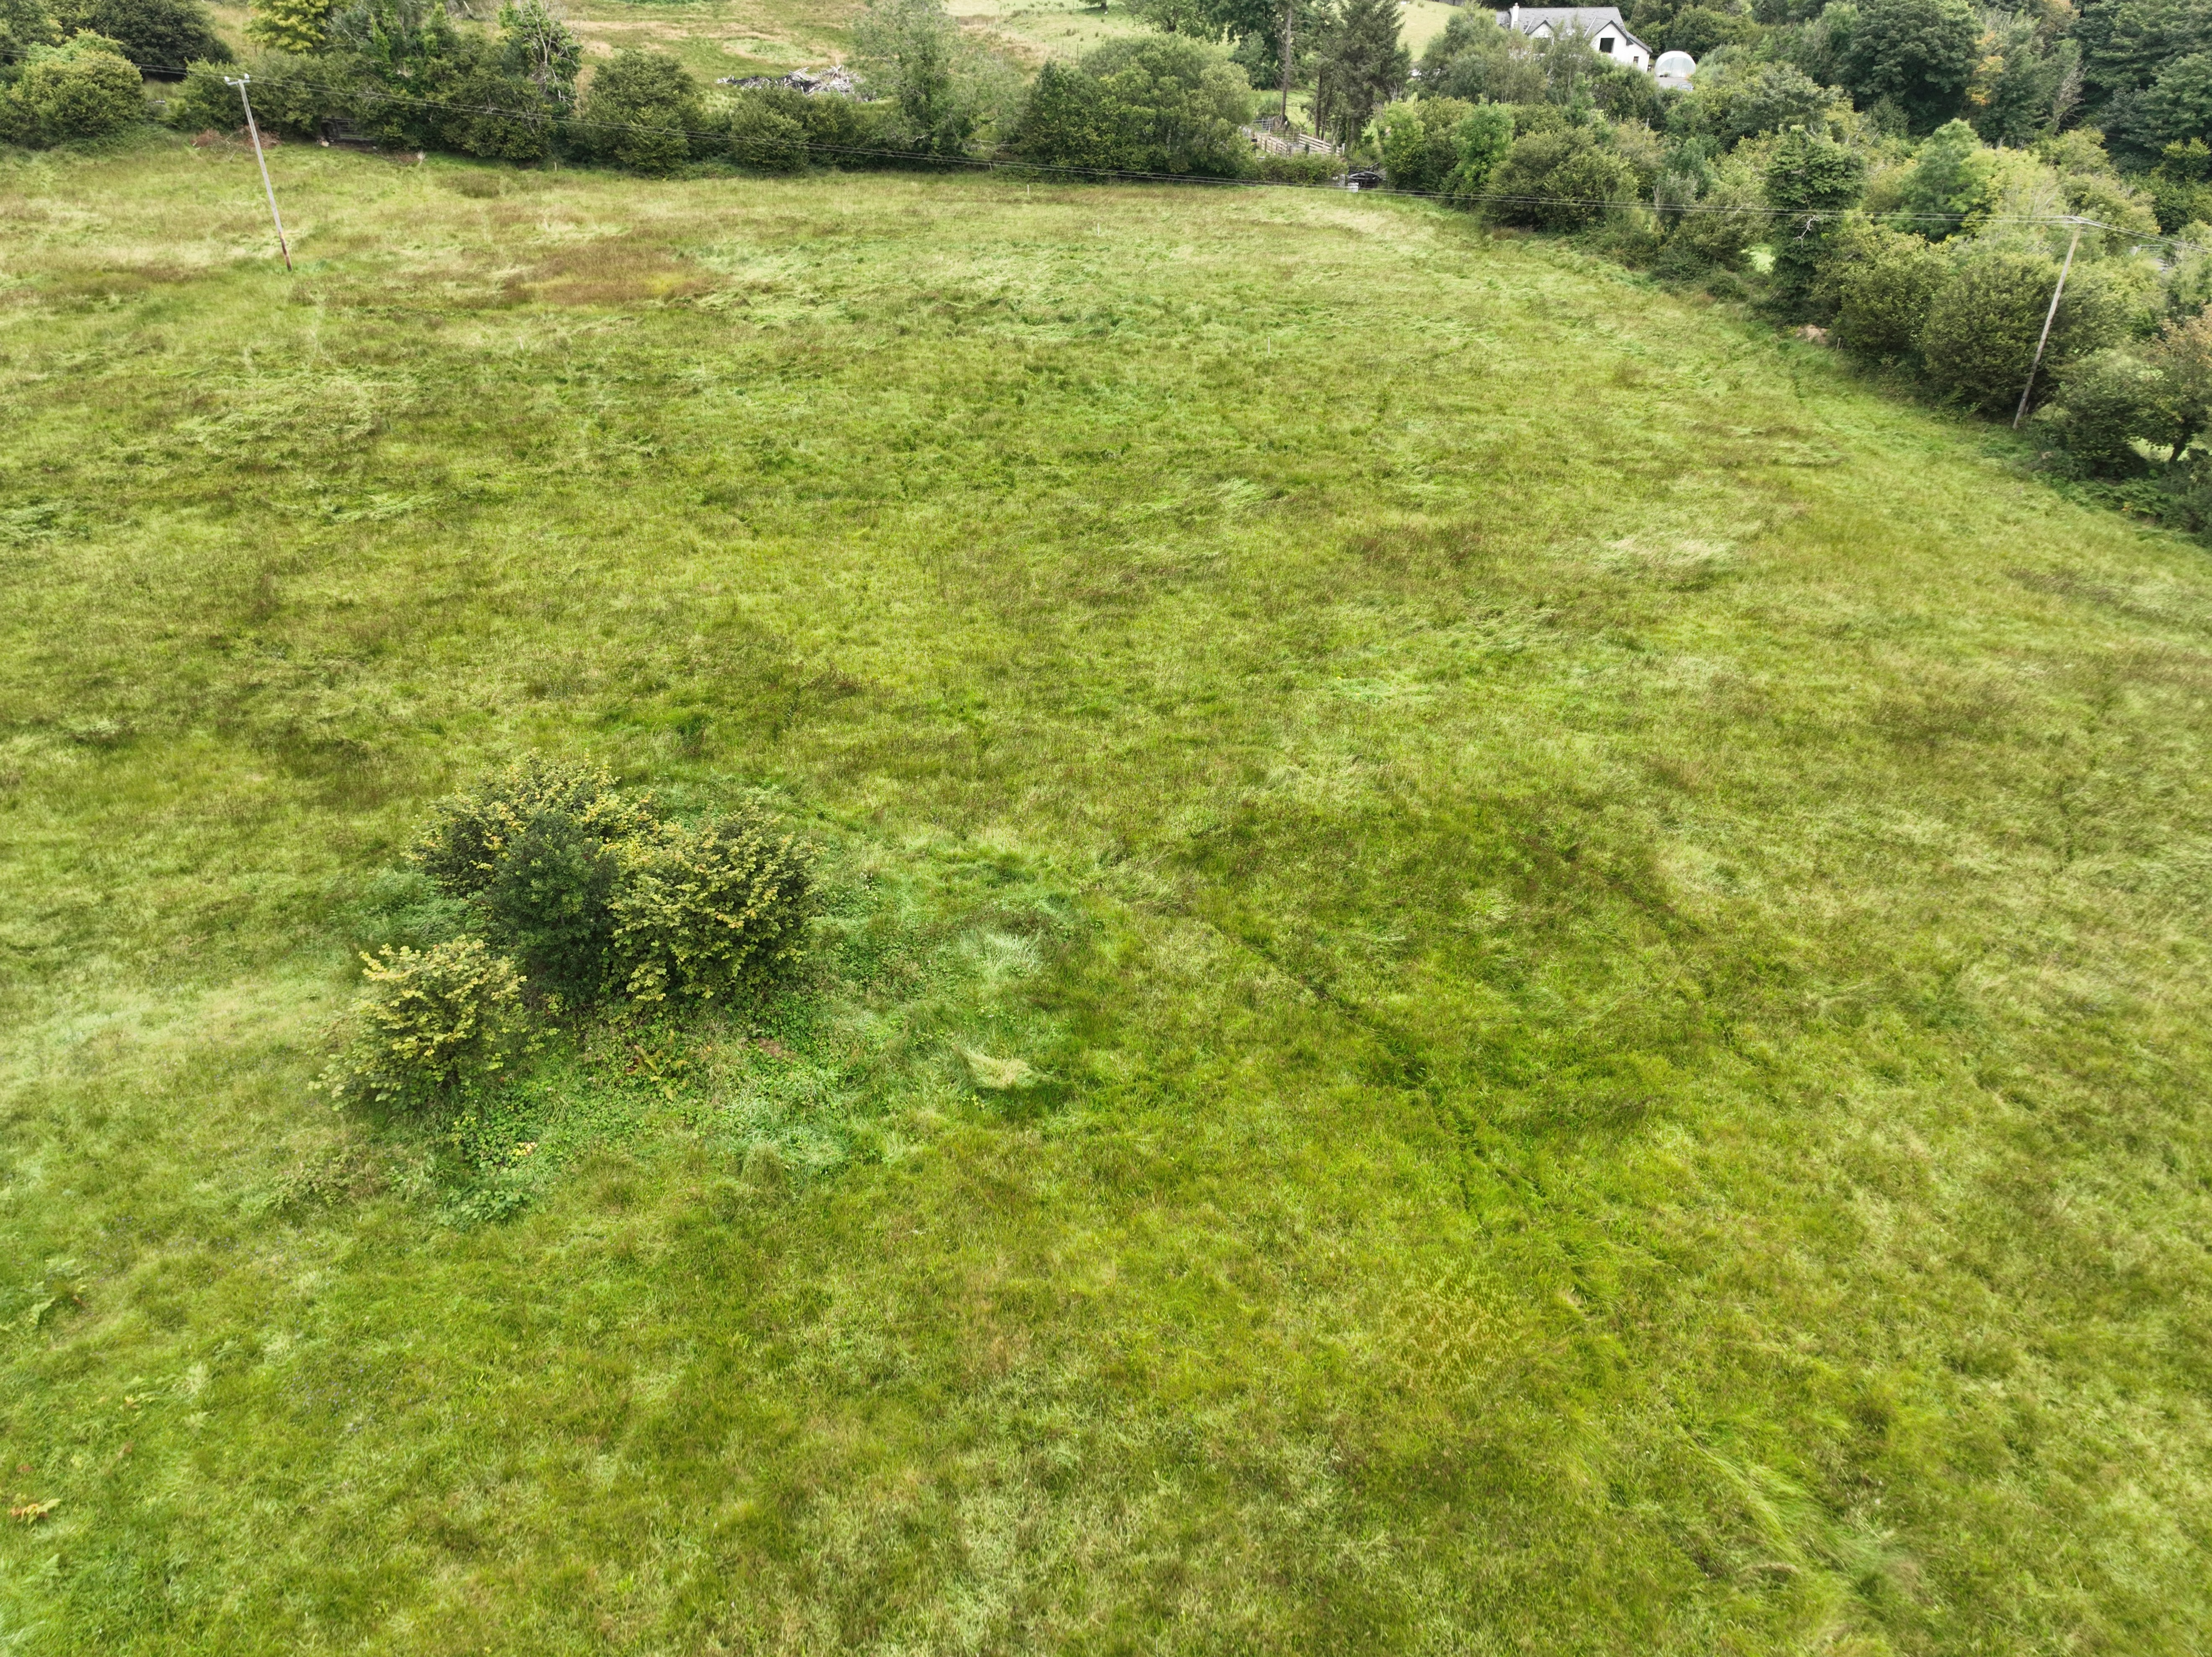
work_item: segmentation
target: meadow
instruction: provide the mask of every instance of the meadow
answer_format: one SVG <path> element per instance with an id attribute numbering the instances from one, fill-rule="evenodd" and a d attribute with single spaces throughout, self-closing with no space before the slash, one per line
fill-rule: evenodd
<path id="1" fill-rule="evenodd" d="M 276 149 L 298 272 L 274 262 L 250 153 L 154 137 L 135 149 L 0 161 L 0 1651 L 30 1653 L 1094 1651 L 2190 1653 L 2212 1631 L 2212 1128 L 2205 1115 L 2212 826 L 2212 575 L 2202 549 L 2055 493 L 2008 434 L 1891 397 L 1829 354 L 1599 262 L 1414 202 L 1320 191 L 1039 186 L 990 176 L 644 180 Z M 761 1005 L 664 1025 L 581 1020 L 521 1080 L 489 1160 L 436 1125 L 337 1110 L 310 1089 L 368 949 L 410 926 L 400 849 L 437 795 L 528 750 L 597 760 L 682 810 L 764 800 L 820 846 L 827 903 L 803 969 Z"/>

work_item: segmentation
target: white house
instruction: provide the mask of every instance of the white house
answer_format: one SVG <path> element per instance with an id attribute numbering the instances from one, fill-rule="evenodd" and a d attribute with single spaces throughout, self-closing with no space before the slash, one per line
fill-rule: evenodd
<path id="1" fill-rule="evenodd" d="M 1517 4 L 1495 14 L 1499 27 L 1515 29 L 1532 39 L 1549 39 L 1578 27 L 1588 38 L 1591 50 L 1644 72 L 1650 73 L 1651 52 L 1647 46 L 1628 31 L 1620 10 L 1614 7 L 1525 7 Z"/>

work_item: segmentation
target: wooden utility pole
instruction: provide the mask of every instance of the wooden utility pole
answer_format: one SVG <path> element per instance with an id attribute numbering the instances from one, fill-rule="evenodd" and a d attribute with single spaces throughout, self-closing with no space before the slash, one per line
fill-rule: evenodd
<path id="1" fill-rule="evenodd" d="M 2012 426 L 2016 430 L 2021 425 L 2027 411 L 2036 374 L 2055 320 L 2055 317 L 2081 233 L 2081 221 L 2077 217 L 2073 220 L 2072 238 L 2052 297 Z"/>
<path id="2" fill-rule="evenodd" d="M 1294 21 L 1296 0 L 1285 0 L 1284 24 L 1281 54 L 1280 89 L 1281 95 L 1280 113 L 1285 130 L 1288 125 L 1287 112 L 1289 94 L 1292 76 Z"/>
<path id="3" fill-rule="evenodd" d="M 224 77 L 226 84 L 235 86 L 239 89 L 272 217 L 284 263 L 289 272 L 293 269 L 273 190 L 247 93 L 247 85 L 251 76 L 242 75 L 239 77 Z"/>

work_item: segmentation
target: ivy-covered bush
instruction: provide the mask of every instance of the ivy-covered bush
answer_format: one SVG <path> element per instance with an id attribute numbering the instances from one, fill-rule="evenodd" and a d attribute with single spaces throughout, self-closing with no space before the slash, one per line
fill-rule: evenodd
<path id="1" fill-rule="evenodd" d="M 815 897 L 809 855 L 790 835 L 776 835 L 763 821 L 730 818 L 696 833 L 672 825 L 623 844 L 622 876 L 612 901 L 614 947 L 628 996 L 642 1005 L 657 1005 L 678 995 L 701 1001 L 725 999 L 757 983 L 795 958 Z"/>
<path id="2" fill-rule="evenodd" d="M 2073 464 L 2091 476 L 2116 478 L 2136 476 L 2147 470 L 2147 459 L 2136 446 L 2138 439 L 2166 446 L 2172 442 L 2176 422 L 2164 376 L 2154 367 L 2117 349 L 2098 351 L 2059 371 L 2053 402 L 2037 413 L 2038 428 L 2055 436 Z"/>
<path id="3" fill-rule="evenodd" d="M 1734 269 L 1747 249 L 1767 234 L 1768 221 L 1763 180 L 1747 163 L 1731 156 L 1707 170 L 1705 178 L 1675 173 L 1662 181 L 1680 193 L 1676 200 L 1662 202 L 1661 217 L 1670 228 L 1658 267 L 1668 275 L 1686 275 L 1712 268 Z"/>
<path id="4" fill-rule="evenodd" d="M 1049 64 L 1040 76 L 1006 141 L 1009 153 L 1024 160 L 1057 167 L 1233 177 L 1250 166 L 1250 146 L 1237 129 L 1250 118 L 1252 93 L 1243 70 L 1214 46 L 1176 35 L 1110 41 L 1088 53 L 1075 68 Z"/>
<path id="5" fill-rule="evenodd" d="M 1868 167 L 1863 155 L 1802 127 L 1792 127 L 1774 143 L 1762 179 L 1765 197 L 1775 215 L 1770 231 L 1775 250 L 1771 304 L 1779 315 L 1794 318 L 1809 314 L 1814 307 L 1813 289 L 1839 215 L 1856 203 L 1864 191 Z"/>
<path id="6" fill-rule="evenodd" d="M 58 47 L 32 47 L 20 72 L 0 92 L 0 140 L 35 147 L 109 136 L 144 119 L 147 112 L 140 74 L 114 39 L 82 31 Z"/>
<path id="7" fill-rule="evenodd" d="M 725 154 L 739 166 L 767 173 L 788 173 L 803 167 L 807 161 L 809 134 L 802 110 L 793 106 L 808 101 L 804 94 L 785 88 L 738 93 L 720 113 L 719 123 Z M 848 104 L 850 100 L 836 99 L 823 100 Z"/>
<path id="8" fill-rule="evenodd" d="M 387 1106 L 422 1110 L 464 1089 L 489 1085 L 527 1048 L 530 1035 L 523 1003 L 524 979 L 512 961 L 495 954 L 481 938 L 464 937 L 420 952 L 406 947 L 364 956 L 366 986 L 355 1008 L 356 1033 L 341 1059 L 321 1083 L 341 1098 L 367 1099 Z"/>

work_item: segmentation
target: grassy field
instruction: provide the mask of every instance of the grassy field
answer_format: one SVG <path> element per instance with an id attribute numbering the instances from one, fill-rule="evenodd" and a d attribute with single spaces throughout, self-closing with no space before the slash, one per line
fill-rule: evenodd
<path id="1" fill-rule="evenodd" d="M 299 273 L 274 264 L 250 155 L 164 141 L 130 154 L 0 159 L 0 1650 L 26 1653 L 1285 1651 L 2185 1654 L 2212 1632 L 2212 1137 L 2206 1117 L 2212 574 L 2196 547 L 2071 505 L 2024 475 L 2007 435 L 1885 398 L 1828 356 L 1541 242 L 1498 238 L 1420 203 L 1317 192 L 1038 188 L 988 178 L 676 182 L 276 151 Z M 763 797 L 820 843 L 830 901 L 803 974 L 773 1004 L 675 1029 L 586 1023 L 556 1042 L 519 1091 L 495 1165 L 466 1162 L 436 1126 L 337 1114 L 308 1091 L 362 948 L 409 927 L 398 848 L 439 792 L 528 750 L 597 758 L 686 811 Z"/>

